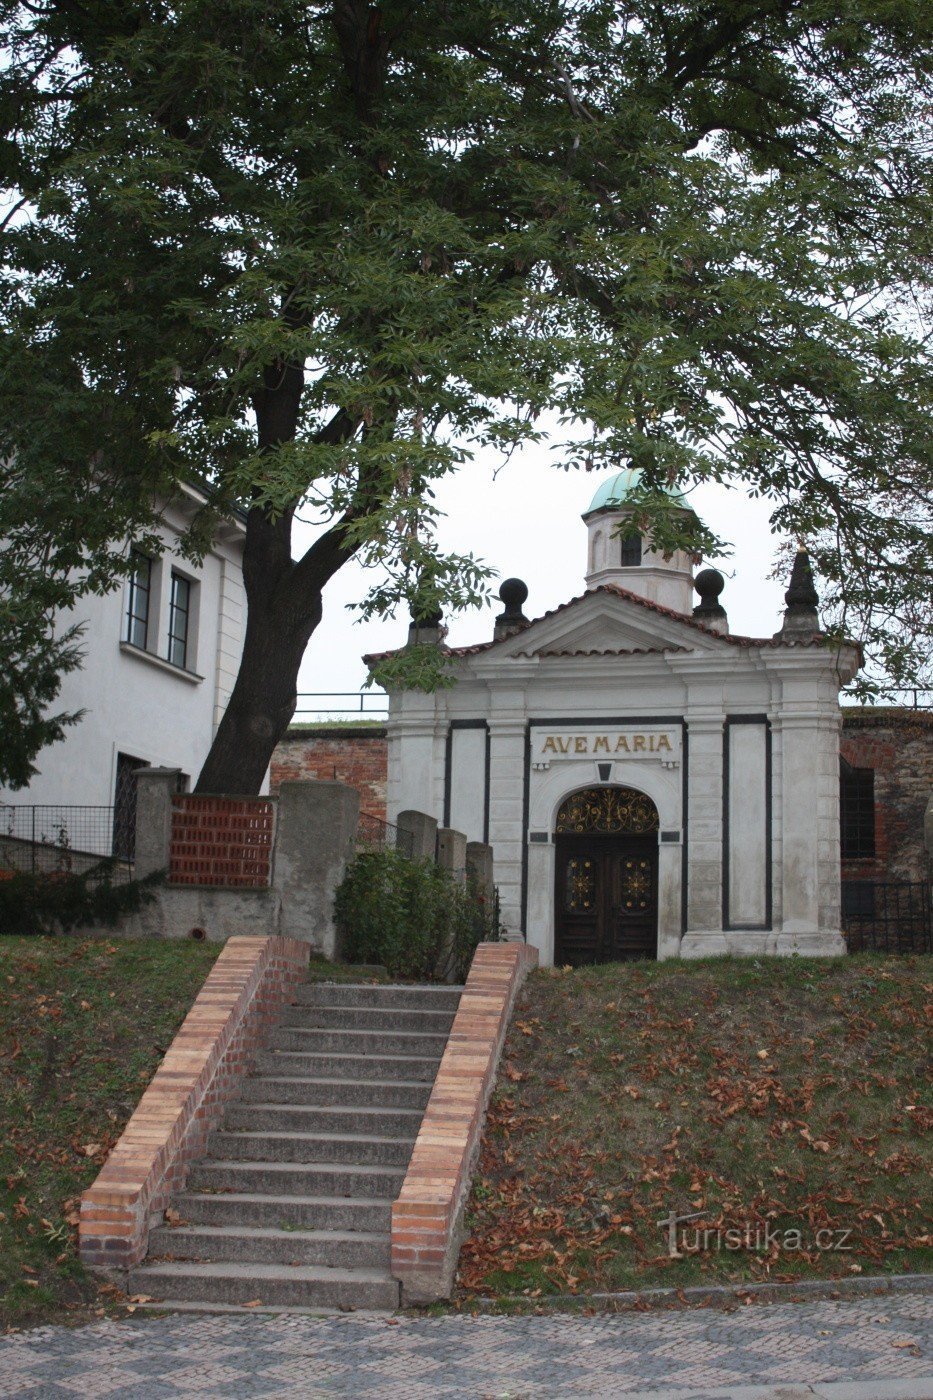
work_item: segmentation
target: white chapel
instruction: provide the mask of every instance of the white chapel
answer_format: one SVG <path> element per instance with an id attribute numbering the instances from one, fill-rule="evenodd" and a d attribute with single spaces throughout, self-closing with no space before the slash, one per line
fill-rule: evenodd
<path id="1" fill-rule="evenodd" d="M 636 957 L 694 957 L 720 953 L 835 954 L 845 951 L 840 931 L 839 789 L 840 688 L 854 676 L 861 658 L 855 644 L 834 645 L 818 630 L 817 599 L 807 554 L 796 555 L 782 629 L 770 638 L 731 635 L 720 597 L 724 579 L 685 552 L 662 557 L 634 527 L 633 491 L 638 472 L 624 471 L 602 484 L 583 516 L 588 535 L 586 591 L 535 620 L 522 613 L 528 590 L 520 580 L 506 580 L 493 638 L 448 650 L 455 684 L 432 694 L 400 689 L 389 693 L 387 816 L 417 809 L 493 848 L 503 924 L 538 948 L 542 964 L 578 964 Z M 445 646 L 440 619 L 411 625 L 409 640 Z M 671 509 L 691 509 L 683 497 L 673 496 Z"/>

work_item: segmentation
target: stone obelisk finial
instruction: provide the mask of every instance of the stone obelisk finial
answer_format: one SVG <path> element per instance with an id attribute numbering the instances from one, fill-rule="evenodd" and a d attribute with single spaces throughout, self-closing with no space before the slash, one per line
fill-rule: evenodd
<path id="1" fill-rule="evenodd" d="M 786 609 L 780 636 L 802 636 L 818 634 L 820 630 L 818 611 L 819 600 L 814 581 L 811 562 L 807 550 L 800 544 L 794 560 L 789 586 L 785 594 Z"/>

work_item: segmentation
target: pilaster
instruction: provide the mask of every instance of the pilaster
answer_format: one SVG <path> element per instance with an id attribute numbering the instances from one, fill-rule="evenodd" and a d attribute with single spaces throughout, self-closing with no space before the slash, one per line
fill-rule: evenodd
<path id="1" fill-rule="evenodd" d="M 522 867 L 526 833 L 524 829 L 524 800 L 526 773 L 526 718 L 523 693 L 498 695 L 496 710 L 489 720 L 490 767 L 489 786 L 489 843 L 494 850 L 495 877 L 500 895 L 501 916 L 506 928 L 515 931 L 522 931 Z"/>
<path id="2" fill-rule="evenodd" d="M 724 719 L 721 700 L 714 709 L 712 705 L 689 709 L 687 715 L 688 749 L 688 796 L 686 829 L 688 845 L 687 870 L 687 929 L 681 944 L 681 956 L 704 956 L 728 951 L 723 930 L 722 891 L 723 815 L 723 737 Z"/>

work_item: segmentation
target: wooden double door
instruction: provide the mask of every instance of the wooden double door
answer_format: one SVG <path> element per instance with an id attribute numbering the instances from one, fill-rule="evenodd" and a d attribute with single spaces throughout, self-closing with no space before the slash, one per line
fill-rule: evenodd
<path id="1" fill-rule="evenodd" d="M 657 957 L 658 896 L 657 891 L 657 834 L 558 834 L 556 838 L 556 892 L 555 964 L 575 966 L 611 961 L 652 958 Z"/>

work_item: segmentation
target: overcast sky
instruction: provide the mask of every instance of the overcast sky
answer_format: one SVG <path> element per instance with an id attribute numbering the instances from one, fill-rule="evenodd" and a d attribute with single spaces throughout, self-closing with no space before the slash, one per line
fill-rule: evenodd
<path id="1" fill-rule="evenodd" d="M 444 549 L 475 553 L 503 577 L 520 576 L 530 588 L 524 613 L 532 619 L 584 591 L 587 533 L 581 518 L 600 482 L 612 473 L 566 472 L 554 467 L 554 455 L 546 446 L 530 447 L 495 473 L 501 457 L 481 454 L 440 486 L 436 500 L 445 514 L 438 531 Z M 780 540 L 770 532 L 768 503 L 748 497 L 745 492 L 708 484 L 691 492 L 690 502 L 708 525 L 734 548 L 732 558 L 712 561 L 727 576 L 722 600 L 733 632 L 769 637 L 779 627 L 785 583 L 768 579 Z M 311 639 L 299 677 L 299 691 L 360 691 L 367 677 L 361 654 L 403 645 L 407 634 L 408 617 L 359 624 L 347 606 L 360 600 L 372 579 L 352 560 L 324 590 L 324 618 Z M 448 619 L 450 643 L 458 645 L 488 640 L 501 602 Z M 311 526 L 295 526 L 295 552 L 305 549 L 315 533 Z"/>

